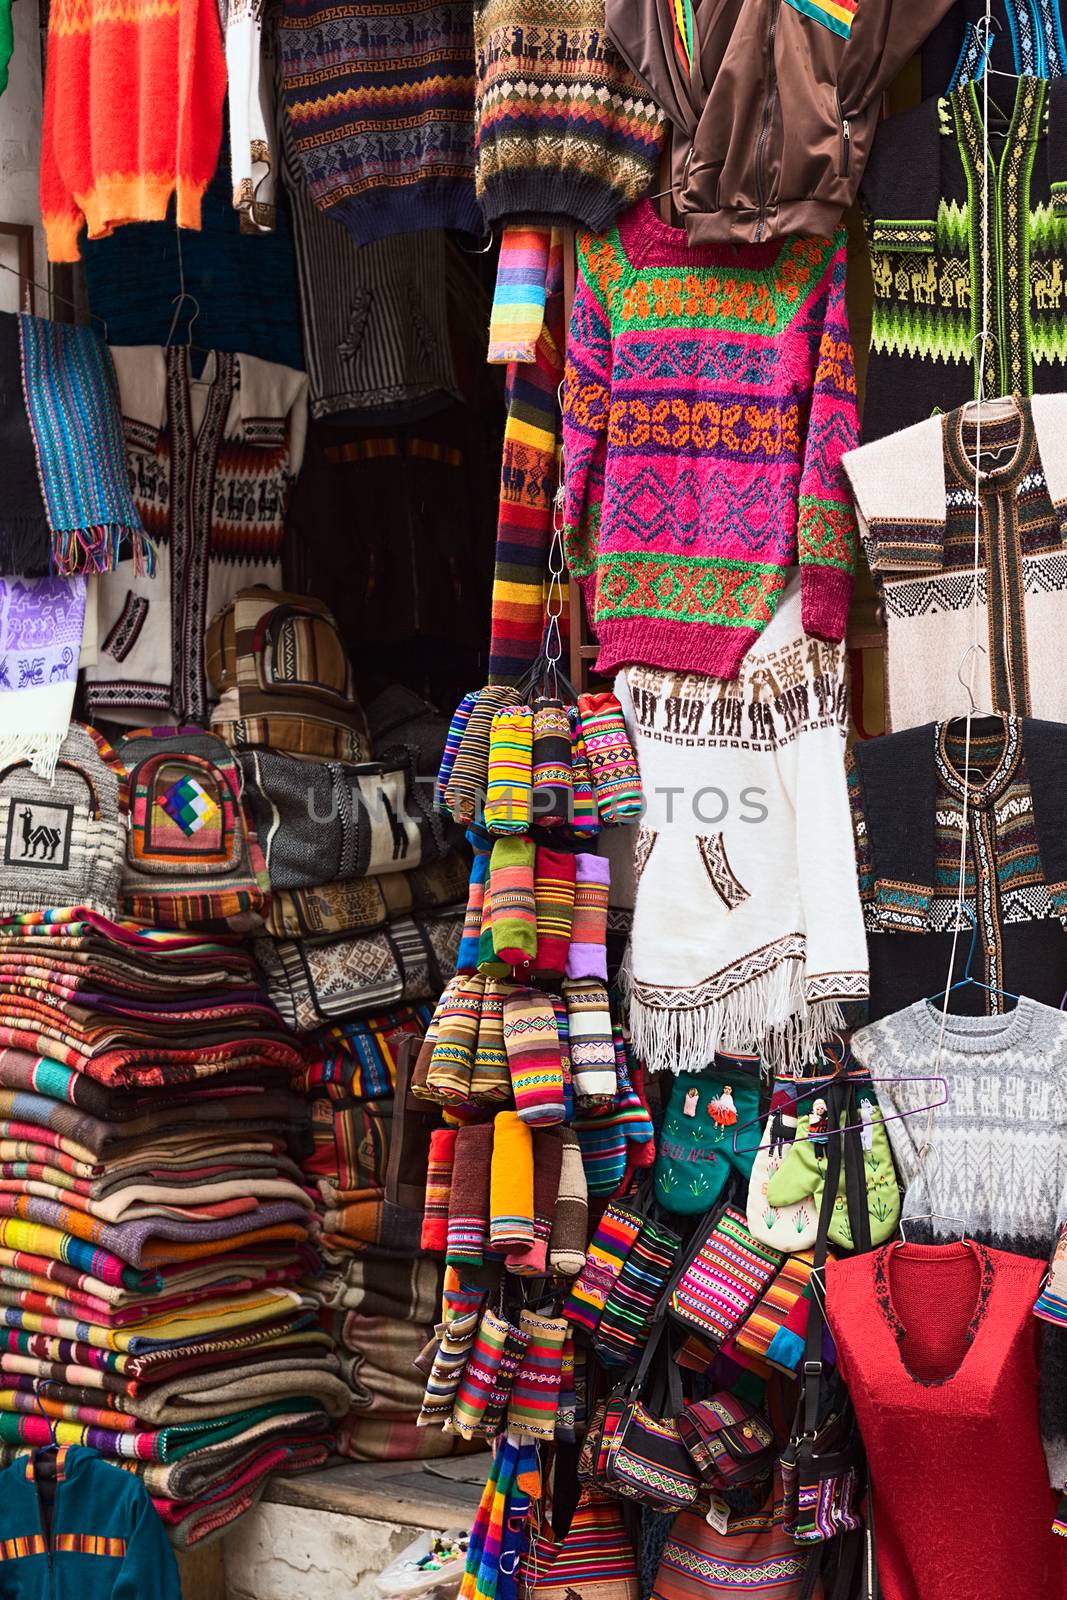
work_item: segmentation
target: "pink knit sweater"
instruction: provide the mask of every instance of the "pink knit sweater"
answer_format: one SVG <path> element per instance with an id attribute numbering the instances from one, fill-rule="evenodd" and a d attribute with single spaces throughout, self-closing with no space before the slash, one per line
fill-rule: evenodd
<path id="1" fill-rule="evenodd" d="M 845 234 L 831 240 L 788 238 L 759 245 L 687 247 L 684 231 L 661 223 L 650 202 L 643 200 L 602 237 L 578 236 L 578 279 L 568 342 L 564 402 L 565 534 L 570 568 L 581 583 L 599 644 L 598 672 L 638 663 L 730 679 L 776 610 L 791 565 L 802 567 L 802 620 L 807 633 L 836 642 L 844 636 L 856 547 L 855 519 L 839 460 L 858 438 L 854 368 L 845 307 Z"/>

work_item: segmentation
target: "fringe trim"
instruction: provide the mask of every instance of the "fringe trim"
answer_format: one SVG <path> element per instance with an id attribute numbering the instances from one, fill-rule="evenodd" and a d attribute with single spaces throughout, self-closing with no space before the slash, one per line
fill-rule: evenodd
<path id="1" fill-rule="evenodd" d="M 683 991 L 679 991 L 680 1005 L 675 1009 L 648 1006 L 641 999 L 641 984 L 635 984 L 627 963 L 624 981 L 629 994 L 629 1025 L 634 1048 L 650 1071 L 668 1070 L 676 1074 L 700 1071 L 713 1063 L 716 1052 L 759 1053 L 765 1070 L 776 1074 L 795 1075 L 817 1055 L 819 1047 L 844 1025 L 843 1014 L 837 1001 L 822 1001 L 809 1005 L 804 996 L 803 962 L 790 960 L 738 987 L 720 999 L 698 1007 L 685 1007 Z"/>
<path id="2" fill-rule="evenodd" d="M 124 546 L 130 544 L 135 574 L 150 577 L 155 575 L 158 551 L 156 543 L 141 528 L 120 524 L 107 524 L 86 528 L 53 531 L 52 552 L 53 569 L 56 575 L 66 577 L 81 573 L 106 573 L 114 571 L 122 559 Z"/>
<path id="3" fill-rule="evenodd" d="M 34 774 L 50 784 L 53 780 L 61 749 L 69 729 L 45 734 L 16 733 L 0 736 L 0 769 L 25 760 Z"/>

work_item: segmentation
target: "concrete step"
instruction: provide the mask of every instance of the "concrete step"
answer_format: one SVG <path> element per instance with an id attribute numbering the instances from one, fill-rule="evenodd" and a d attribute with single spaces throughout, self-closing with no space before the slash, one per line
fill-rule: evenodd
<path id="1" fill-rule="evenodd" d="M 431 1462 L 343 1463 L 318 1472 L 274 1480 L 259 1504 L 223 1542 L 226 1600 L 339 1600 L 375 1600 L 374 1578 L 421 1532 L 471 1527 L 488 1470 L 489 1456 L 485 1454 Z"/>

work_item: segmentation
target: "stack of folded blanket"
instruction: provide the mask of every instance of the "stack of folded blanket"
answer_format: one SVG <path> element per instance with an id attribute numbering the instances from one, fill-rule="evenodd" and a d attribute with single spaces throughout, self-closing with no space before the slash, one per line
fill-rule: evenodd
<path id="1" fill-rule="evenodd" d="M 304 1285 L 320 1266 L 311 1240 L 312 1204 L 299 1164 L 312 1148 L 301 1084 L 306 1054 L 266 998 L 252 957 L 236 939 L 155 930 L 76 911 L 31 913 L 0 925 L 0 1443 L 7 1453 L 50 1441 L 89 1444 L 141 1476 L 178 1544 L 194 1544 L 225 1527 L 253 1503 L 270 1473 L 323 1464 L 351 1400 L 333 1344 Z"/>

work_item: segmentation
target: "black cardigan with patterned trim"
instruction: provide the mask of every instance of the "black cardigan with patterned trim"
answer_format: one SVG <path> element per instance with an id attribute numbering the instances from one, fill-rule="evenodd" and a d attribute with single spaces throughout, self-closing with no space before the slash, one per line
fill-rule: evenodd
<path id="1" fill-rule="evenodd" d="M 875 1020 L 943 990 L 950 957 L 955 911 L 963 785 L 952 745 L 962 739 L 963 722 L 930 724 L 855 745 L 846 761 L 870 965 L 870 1019 Z M 1067 826 L 1067 726 L 1033 719 L 987 718 L 974 723 L 971 768 L 979 768 L 986 781 L 970 784 L 965 904 L 977 919 L 979 934 L 972 971 L 981 982 L 1058 1007 L 1067 987 Z M 950 997 L 950 1010 L 972 1014 L 1010 1009 L 1011 1002 L 970 985 Z M 954 974 L 963 975 L 971 940 L 969 929 L 959 935 Z"/>
<path id="2" fill-rule="evenodd" d="M 868 442 L 965 403 L 975 397 L 981 296 L 971 288 L 981 269 L 981 209 L 982 179 L 982 123 L 980 89 L 966 82 L 947 95 L 890 119 L 879 129 L 861 189 L 874 284 L 874 307 L 862 437 Z M 1003 168 L 988 232 L 993 260 L 985 383 L 986 396 L 1067 390 L 1067 80 L 1019 79 L 1017 89 L 993 79 L 991 93 L 1009 115 L 1005 124 L 991 111 L 993 153 Z"/>

